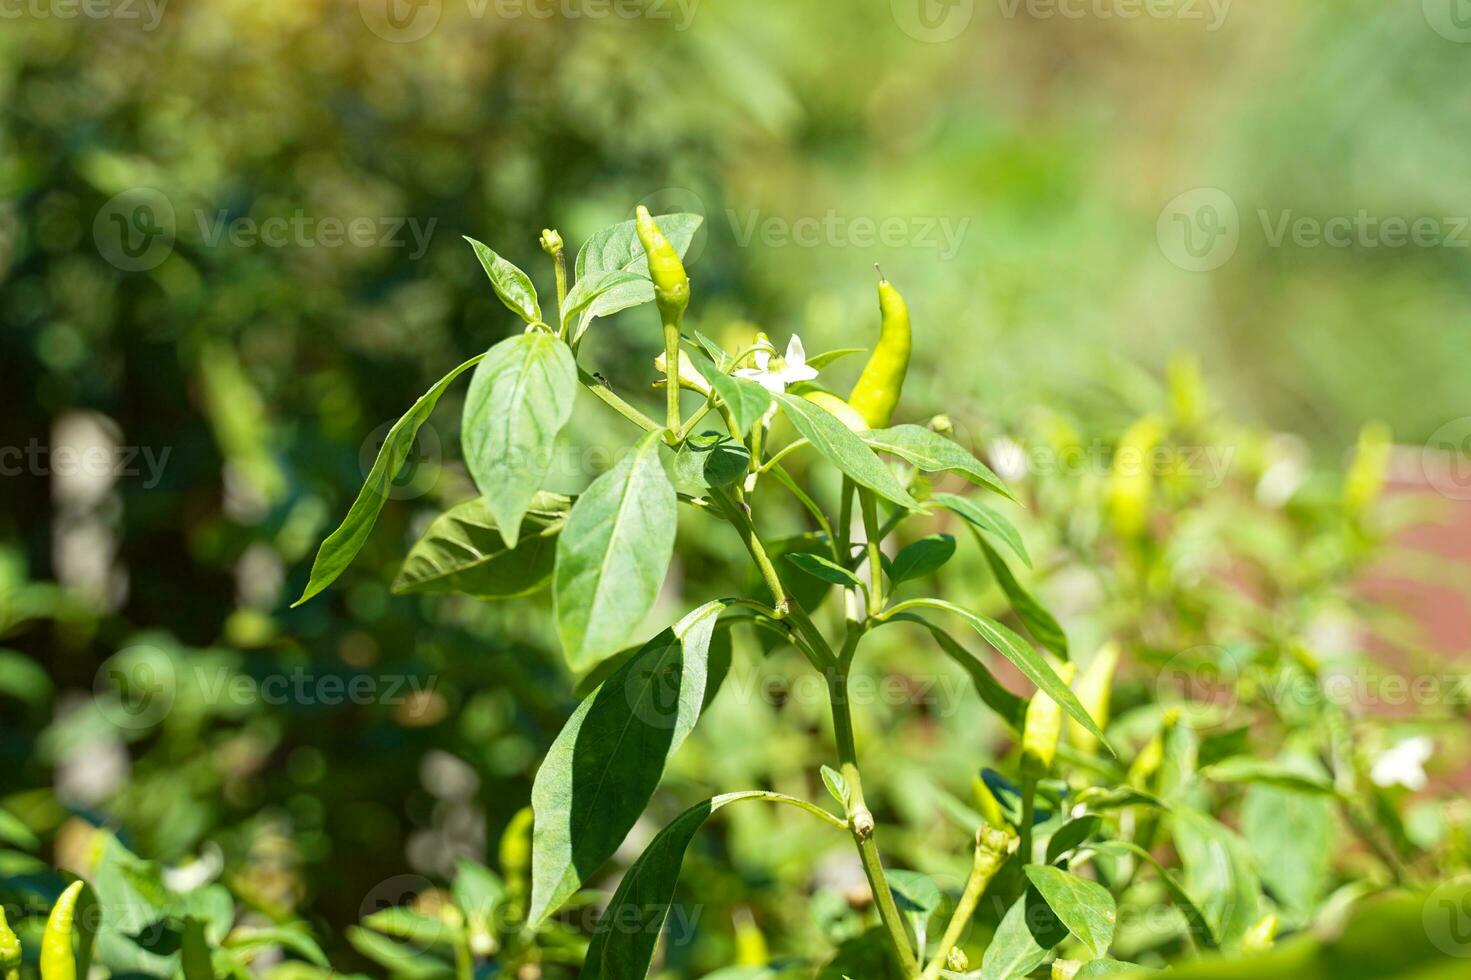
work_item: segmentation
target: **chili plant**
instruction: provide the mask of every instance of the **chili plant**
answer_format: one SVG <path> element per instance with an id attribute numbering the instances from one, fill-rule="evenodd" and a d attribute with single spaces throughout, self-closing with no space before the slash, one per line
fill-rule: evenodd
<path id="1" fill-rule="evenodd" d="M 1005 568 L 998 547 L 1027 560 L 1018 532 L 979 498 L 945 494 L 922 500 L 923 473 L 957 473 L 984 495 L 1011 497 L 999 477 L 963 447 L 923 424 L 890 425 L 909 360 L 909 310 L 892 283 L 879 282 L 882 336 L 856 387 L 846 400 L 814 383 L 829 355 L 809 359 L 795 337 L 782 357 L 764 336 L 731 353 L 683 322 L 691 287 L 681 260 L 700 218 L 672 213 L 655 220 L 642 208 L 637 218 L 600 232 L 582 247 L 569 277 L 560 236 L 548 230 L 541 239 L 557 270 L 556 323 L 547 321 L 531 277 L 485 245 L 470 241 L 497 295 L 526 328 L 450 371 L 392 428 L 347 519 L 321 546 L 301 602 L 330 586 L 361 548 L 419 429 L 449 384 L 473 368 L 460 440 L 479 495 L 444 514 L 410 552 L 398 584 L 402 592 L 459 592 L 483 599 L 506 599 L 551 586 L 557 634 L 570 668 L 604 677 L 556 738 L 535 779 L 530 927 L 544 923 L 612 856 L 654 795 L 667 759 L 688 735 L 724 677 L 719 636 L 740 623 L 794 645 L 827 683 L 837 755 L 821 774 L 841 813 L 812 801 L 758 789 L 723 793 L 693 807 L 664 828 L 627 872 L 603 916 L 609 925 L 654 912 L 654 928 L 599 927 L 587 954 L 583 976 L 623 978 L 646 974 L 690 838 L 714 811 L 753 800 L 793 806 L 849 835 L 866 874 L 894 962 L 905 977 L 939 975 L 983 888 L 1017 842 L 997 828 L 977 828 L 975 870 L 929 963 L 888 879 L 855 748 L 848 678 L 867 635 L 894 623 L 920 623 L 966 664 L 987 702 L 1026 734 L 1027 762 L 1019 804 L 1030 815 L 1052 759 L 1064 714 L 1103 747 L 1106 735 L 1065 681 L 1067 645 L 1051 617 L 1017 586 L 1018 611 L 1047 653 L 1000 622 L 938 597 L 895 598 L 895 588 L 943 566 L 957 547 L 949 535 L 926 536 L 890 556 L 884 544 L 904 522 L 949 510 L 974 527 L 988 558 Z M 712 513 L 741 541 L 764 585 L 759 595 L 715 596 L 646 643 L 627 650 L 653 606 L 671 561 L 680 506 Z M 595 320 L 653 300 L 662 326 L 663 419 L 652 418 L 578 361 L 579 348 Z M 627 421 L 635 441 L 625 456 L 574 499 L 544 491 L 556 439 L 570 419 L 580 386 Z M 943 630 L 942 617 L 972 628 L 1038 688 L 1030 704 L 1010 692 Z M 811 516 L 811 548 L 781 551 L 763 529 L 762 504 L 772 494 L 790 494 Z M 1063 921 L 1113 914 L 1068 871 L 1039 865 L 1038 885 L 1056 898 Z M 825 506 L 785 468 L 796 453 L 809 453 L 838 472 L 836 505 Z M 778 447 L 771 433 L 779 415 L 796 435 Z M 1030 823 L 1022 820 L 1020 845 L 1030 861 Z M 683 391 L 700 395 L 698 408 L 684 414 Z"/>

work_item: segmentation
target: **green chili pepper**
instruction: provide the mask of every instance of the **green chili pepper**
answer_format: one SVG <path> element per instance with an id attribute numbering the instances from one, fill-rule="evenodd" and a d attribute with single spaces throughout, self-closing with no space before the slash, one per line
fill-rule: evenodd
<path id="1" fill-rule="evenodd" d="M 3 907 L 0 907 L 0 977 L 4 980 L 19 980 L 19 970 L 22 958 L 21 942 L 8 925 Z"/>
<path id="2" fill-rule="evenodd" d="M 887 279 L 881 279 L 878 286 L 881 321 L 880 338 L 847 401 L 861 415 L 871 428 L 882 428 L 888 426 L 900 396 L 910 360 L 912 341 L 911 321 L 907 306 L 902 296 Z"/>
<path id="3" fill-rule="evenodd" d="M 651 279 L 654 283 L 657 305 L 666 322 L 679 322 L 690 300 L 690 281 L 678 253 L 662 232 L 647 209 L 642 205 L 637 208 L 636 231 L 647 255 Z"/>
<path id="4" fill-rule="evenodd" d="M 1023 765 L 1040 775 L 1051 768 L 1061 736 L 1063 715 L 1060 705 L 1040 689 L 1029 702 L 1025 715 L 1023 734 Z M 1065 684 L 1070 683 L 1076 671 L 1076 666 L 1070 662 L 1058 666 L 1057 673 Z"/>
<path id="5" fill-rule="evenodd" d="M 861 432 L 870 428 L 868 421 L 847 402 L 835 395 L 821 390 L 814 390 L 802 394 L 805 399 L 825 409 L 851 430 Z"/>
<path id="6" fill-rule="evenodd" d="M 76 907 L 85 882 L 75 881 L 64 890 L 51 911 L 43 932 L 40 955 L 40 972 L 42 980 L 77 980 L 77 965 L 73 945 Z"/>
<path id="7" fill-rule="evenodd" d="M 1120 657 L 1120 649 L 1116 643 L 1110 642 L 1102 647 L 1078 678 L 1075 690 L 1079 700 L 1100 729 L 1106 728 L 1110 715 L 1111 689 Z M 1068 736 L 1071 745 L 1083 752 L 1092 753 L 1098 749 L 1098 739 L 1070 717 L 1067 721 Z"/>

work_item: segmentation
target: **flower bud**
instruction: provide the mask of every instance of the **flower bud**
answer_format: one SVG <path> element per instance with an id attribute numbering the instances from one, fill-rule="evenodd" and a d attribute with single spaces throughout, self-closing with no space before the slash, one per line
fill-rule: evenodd
<path id="1" fill-rule="evenodd" d="M 550 256 L 555 257 L 564 251 L 564 243 L 559 233 L 552 229 L 544 229 L 541 234 L 540 243 L 542 249 Z"/>

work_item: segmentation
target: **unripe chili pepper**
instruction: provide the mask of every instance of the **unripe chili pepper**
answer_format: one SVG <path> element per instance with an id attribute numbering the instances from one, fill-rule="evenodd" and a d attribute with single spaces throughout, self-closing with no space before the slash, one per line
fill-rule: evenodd
<path id="1" fill-rule="evenodd" d="M 1389 428 L 1381 423 L 1369 423 L 1360 431 L 1354 456 L 1345 481 L 1343 500 L 1351 518 L 1360 519 L 1380 498 L 1384 488 L 1394 440 Z"/>
<path id="2" fill-rule="evenodd" d="M 1048 771 L 1052 765 L 1060 739 L 1063 714 L 1061 706 L 1044 692 L 1039 690 L 1029 702 L 1025 715 L 1023 734 L 1023 766 L 1039 775 Z M 1071 663 L 1066 663 L 1057 668 L 1057 674 L 1065 684 L 1070 683 L 1076 671 L 1076 666 Z"/>
<path id="3" fill-rule="evenodd" d="M 804 398 L 829 412 L 851 430 L 858 432 L 867 431 L 870 427 L 866 420 L 851 405 L 835 395 L 824 391 L 814 390 L 803 394 Z"/>
<path id="4" fill-rule="evenodd" d="M 1075 690 L 1079 700 L 1100 729 L 1106 728 L 1110 715 L 1111 689 L 1120 657 L 1120 650 L 1117 644 L 1111 642 L 1104 645 L 1077 679 Z M 1098 739 L 1069 716 L 1067 720 L 1067 728 L 1070 744 L 1084 752 L 1093 753 L 1098 749 Z"/>
<path id="5" fill-rule="evenodd" d="M 666 322 L 679 322 L 690 300 L 690 281 L 678 253 L 662 232 L 646 207 L 640 205 L 637 210 L 636 231 L 647 255 L 651 279 L 655 285 L 656 302 Z"/>
<path id="6" fill-rule="evenodd" d="M 7 923 L 3 907 L 0 907 L 0 977 L 4 980 L 18 980 L 22 956 L 21 942 Z"/>
<path id="7" fill-rule="evenodd" d="M 1153 496 L 1154 478 L 1152 457 L 1156 448 L 1165 435 L 1164 426 L 1152 416 L 1136 421 L 1124 434 L 1115 453 L 1107 489 L 1108 510 L 1113 528 L 1121 538 L 1137 538 L 1145 529 Z"/>
<path id="8" fill-rule="evenodd" d="M 49 916 L 43 932 L 40 954 L 40 972 L 42 980 L 77 980 L 77 966 L 73 943 L 76 909 L 85 882 L 77 881 L 67 887 L 59 897 Z"/>
<path id="9" fill-rule="evenodd" d="M 888 427 L 902 390 L 910 360 L 912 341 L 911 321 L 907 305 L 902 296 L 887 279 L 880 279 L 878 291 L 881 314 L 881 331 L 880 338 L 847 401 L 865 420 L 871 428 Z"/>

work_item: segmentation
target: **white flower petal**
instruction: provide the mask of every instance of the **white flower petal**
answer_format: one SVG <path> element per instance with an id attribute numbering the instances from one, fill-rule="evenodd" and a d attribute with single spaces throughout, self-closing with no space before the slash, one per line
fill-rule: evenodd
<path id="1" fill-rule="evenodd" d="M 1423 764 L 1430 759 L 1434 752 L 1434 741 L 1426 736 L 1417 736 L 1400 742 L 1379 756 L 1371 768 L 1371 778 L 1375 784 L 1384 787 L 1401 785 L 1415 792 L 1423 789 L 1428 781 Z"/>
<path id="2" fill-rule="evenodd" d="M 813 380 L 818 376 L 818 371 L 803 364 L 795 365 L 789 364 L 779 375 L 789 384 Z"/>
<path id="3" fill-rule="evenodd" d="M 768 370 L 773 351 L 763 348 L 755 351 L 753 356 L 758 370 L 764 372 Z"/>
<path id="4" fill-rule="evenodd" d="M 789 365 L 795 367 L 804 367 L 806 363 L 805 348 L 799 336 L 794 333 L 790 338 L 787 348 L 785 358 Z"/>

